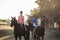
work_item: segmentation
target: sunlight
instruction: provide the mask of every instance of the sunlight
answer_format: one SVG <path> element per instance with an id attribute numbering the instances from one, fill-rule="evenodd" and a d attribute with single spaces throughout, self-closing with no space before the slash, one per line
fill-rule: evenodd
<path id="1" fill-rule="evenodd" d="M 30 14 L 30 10 L 34 9 L 32 8 L 37 8 L 38 6 L 35 2 L 35 0 L 0 0 L 0 19 L 11 19 L 11 16 L 15 17 L 14 16 L 17 18 L 19 14 L 19 13 L 22 9 L 23 13 L 24 17 L 25 15 L 25 19 L 27 19 L 27 16 L 24 14 Z"/>

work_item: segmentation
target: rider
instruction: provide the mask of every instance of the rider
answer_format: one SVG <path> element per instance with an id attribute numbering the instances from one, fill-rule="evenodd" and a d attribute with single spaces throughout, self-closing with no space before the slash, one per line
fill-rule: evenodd
<path id="1" fill-rule="evenodd" d="M 20 11 L 20 15 L 18 17 L 18 22 L 26 31 L 26 27 L 24 25 L 24 16 L 22 15 L 23 13 L 23 11 Z"/>
<path id="2" fill-rule="evenodd" d="M 40 15 L 36 21 L 36 18 L 34 17 L 32 18 L 32 22 L 34 27 L 33 34 L 35 32 L 36 28 L 41 26 L 42 17 L 41 19 Z"/>
<path id="3" fill-rule="evenodd" d="M 37 20 L 37 25 L 38 27 L 42 25 L 41 24 L 42 18 L 39 16 Z"/>
<path id="4" fill-rule="evenodd" d="M 37 21 L 35 17 L 34 16 L 31 20 L 31 22 L 35 28 L 41 26 L 42 17 L 41 19 L 40 15 L 37 19 Z"/>
<path id="5" fill-rule="evenodd" d="M 22 15 L 23 11 L 20 11 L 20 15 L 18 17 L 18 23 L 23 25 L 24 23 L 24 16 Z"/>
<path id="6" fill-rule="evenodd" d="M 32 23 L 34 28 L 33 31 L 33 35 L 34 37 L 34 33 L 37 26 L 36 23 L 36 18 L 34 17 L 32 17 L 31 22 Z"/>
<path id="7" fill-rule="evenodd" d="M 35 28 L 36 26 L 36 18 L 34 16 L 31 20 L 31 24 L 32 23 Z"/>

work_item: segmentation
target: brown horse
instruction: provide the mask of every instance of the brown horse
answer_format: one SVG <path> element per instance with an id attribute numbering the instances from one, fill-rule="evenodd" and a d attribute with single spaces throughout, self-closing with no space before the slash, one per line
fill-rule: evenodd
<path id="1" fill-rule="evenodd" d="M 45 35 L 44 31 L 45 33 L 44 21 L 42 21 L 41 26 L 36 28 L 35 32 L 34 33 L 34 40 L 40 40 L 40 37 L 42 37 L 42 40 L 44 39 L 44 33 Z"/>
<path id="2" fill-rule="evenodd" d="M 33 37 L 33 31 L 34 27 L 32 23 L 31 23 L 29 20 L 28 25 L 30 28 L 30 30 L 32 34 L 32 39 Z"/>

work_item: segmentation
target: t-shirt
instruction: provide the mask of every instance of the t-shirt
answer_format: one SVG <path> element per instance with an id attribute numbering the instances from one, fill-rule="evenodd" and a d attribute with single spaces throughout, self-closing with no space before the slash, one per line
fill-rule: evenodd
<path id="1" fill-rule="evenodd" d="M 37 19 L 37 25 L 40 26 L 41 26 L 41 22 L 42 20 L 41 19 Z"/>
<path id="2" fill-rule="evenodd" d="M 24 24 L 24 16 L 18 16 L 18 23 L 23 24 Z"/>
<path id="3" fill-rule="evenodd" d="M 32 18 L 31 21 L 32 25 L 34 23 L 36 23 L 36 18 Z"/>

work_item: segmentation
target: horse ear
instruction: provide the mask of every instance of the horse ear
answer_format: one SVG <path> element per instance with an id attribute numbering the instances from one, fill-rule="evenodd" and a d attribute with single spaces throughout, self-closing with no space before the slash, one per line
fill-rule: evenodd
<path id="1" fill-rule="evenodd" d="M 12 17 L 11 17 L 12 19 L 14 18 Z"/>
<path id="2" fill-rule="evenodd" d="M 12 15 L 11 18 L 13 18 Z"/>
<path id="3" fill-rule="evenodd" d="M 14 18 L 16 18 L 15 16 Z"/>
<path id="4" fill-rule="evenodd" d="M 16 17 L 13 18 L 16 19 Z"/>

